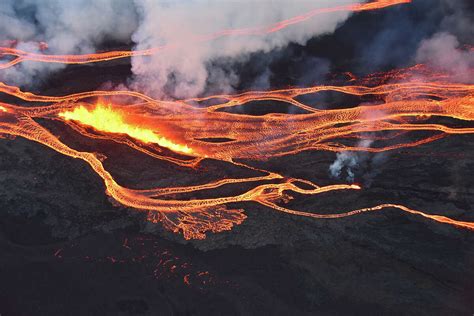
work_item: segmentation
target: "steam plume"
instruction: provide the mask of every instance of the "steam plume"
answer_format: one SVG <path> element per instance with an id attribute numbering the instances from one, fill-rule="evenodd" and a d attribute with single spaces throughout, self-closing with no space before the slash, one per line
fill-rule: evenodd
<path id="1" fill-rule="evenodd" d="M 23 0 L 2 0 L 0 6 L 0 42 L 6 40 L 19 41 L 17 48 L 30 52 L 39 52 L 38 42 L 45 42 L 48 46 L 47 52 L 51 54 L 77 54 L 94 52 L 104 41 L 130 42 L 130 39 L 138 24 L 137 15 L 133 3 L 128 0 Z M 25 62 L 0 74 L 8 81 L 17 84 L 30 84 L 38 80 L 43 75 L 64 66 L 58 65 Z"/>
<path id="2" fill-rule="evenodd" d="M 250 53 L 271 51 L 285 46 L 291 42 L 303 44 L 313 36 L 331 32 L 349 16 L 349 12 L 326 13 L 267 36 L 230 36 L 207 42 L 196 43 L 193 38 L 235 28 L 261 27 L 317 9 L 363 2 L 362 0 L 322 0 L 318 1 L 290 0 L 261 1 L 257 0 L 229 1 L 207 0 L 183 1 L 155 0 L 19 0 L 4 0 L 0 6 L 0 40 L 8 39 L 20 41 L 18 48 L 32 52 L 38 52 L 38 40 L 48 43 L 47 54 L 75 54 L 95 52 L 104 42 L 111 41 L 125 43 L 133 41 L 136 49 L 144 49 L 166 45 L 176 45 L 176 48 L 162 51 L 151 57 L 133 57 L 132 62 L 133 77 L 130 83 L 134 87 L 157 96 L 193 96 L 202 93 L 209 85 L 222 92 L 229 92 L 239 79 L 232 69 L 219 66 L 217 60 L 241 61 L 247 59 Z M 61 66 L 24 63 L 2 74 L 10 82 L 26 84 L 38 79 L 41 74 L 50 72 Z"/>

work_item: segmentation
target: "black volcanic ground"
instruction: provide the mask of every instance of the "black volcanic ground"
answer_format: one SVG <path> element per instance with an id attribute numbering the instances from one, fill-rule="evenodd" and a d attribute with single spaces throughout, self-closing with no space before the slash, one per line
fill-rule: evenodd
<path id="1" fill-rule="evenodd" d="M 244 204 L 248 219 L 232 231 L 208 236 L 207 240 L 186 242 L 180 236 L 163 230 L 160 224 L 152 224 L 145 221 L 146 214 L 113 205 L 106 197 L 101 179 L 84 162 L 66 157 L 41 145 L 20 138 L 0 140 L 0 315 L 299 315 L 382 314 L 471 315 L 474 311 L 474 233 L 391 210 L 335 220 L 314 220 L 282 214 L 255 204 Z M 359 192 L 329 193 L 322 196 L 300 197 L 289 204 L 295 209 L 323 212 L 346 210 L 386 203 L 400 203 L 429 213 L 446 215 L 460 220 L 474 221 L 474 149 L 471 135 L 449 137 L 427 145 L 377 155 L 365 154 L 355 178 L 366 186 Z M 105 164 L 119 181 L 131 186 L 176 184 L 213 179 L 242 171 L 220 162 L 206 161 L 198 171 L 189 170 L 154 160 L 115 143 L 103 141 L 86 143 L 65 127 L 57 124 L 46 123 L 50 128 L 60 130 L 63 138 L 76 145 L 101 148 L 114 163 Z M 357 46 L 341 35 L 352 30 L 362 42 L 374 31 L 373 24 L 391 20 L 408 13 L 400 9 L 358 15 L 352 18 L 333 35 L 314 39 L 305 47 L 292 45 L 272 60 L 275 77 L 272 83 L 277 87 L 294 84 L 288 72 L 299 74 L 299 60 L 305 56 L 330 58 L 336 71 L 357 70 L 368 66 L 353 53 Z M 69 67 L 36 87 L 43 94 L 58 95 L 95 89 L 108 80 L 120 84 L 130 75 L 130 65 L 126 60 L 99 65 Z M 328 168 L 337 155 L 327 152 L 307 152 L 254 164 L 291 176 L 307 179 L 324 185 L 343 181 L 330 178 Z M 375 65 L 369 71 L 386 69 L 399 64 L 394 56 L 387 64 Z M 337 106 L 337 97 L 328 96 L 328 106 Z M 426 26 L 421 16 L 414 16 L 412 20 Z M 242 70 L 242 75 L 251 78 L 254 74 Z M 426 6 L 426 2 L 419 1 L 419 11 Z M 260 57 L 255 56 L 248 64 L 257 63 Z"/>

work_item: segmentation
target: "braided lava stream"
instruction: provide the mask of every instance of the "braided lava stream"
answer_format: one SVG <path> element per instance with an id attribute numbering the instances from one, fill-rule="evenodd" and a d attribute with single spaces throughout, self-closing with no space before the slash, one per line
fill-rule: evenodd
<path id="1" fill-rule="evenodd" d="M 461 228 L 474 229 L 474 223 L 426 213 L 396 204 L 384 204 L 341 213 L 319 214 L 295 210 L 281 206 L 292 197 L 291 193 L 303 195 L 316 195 L 332 191 L 361 190 L 361 186 L 353 184 L 341 184 L 321 186 L 304 179 L 290 178 L 278 173 L 253 167 L 240 161 L 255 161 L 290 155 L 305 151 L 360 151 L 379 152 L 422 145 L 452 134 L 473 134 L 474 128 L 462 128 L 427 122 L 429 117 L 443 117 L 468 122 L 474 121 L 474 85 L 451 82 L 448 75 L 432 72 L 422 64 L 410 68 L 376 75 L 363 79 L 352 78 L 349 85 L 328 85 L 267 91 L 252 91 L 234 95 L 218 95 L 174 101 L 160 101 L 135 91 L 92 91 L 62 96 L 47 96 L 25 92 L 14 86 L 0 83 L 0 92 L 31 104 L 27 106 L 0 102 L 0 135 L 18 136 L 43 144 L 62 154 L 85 161 L 104 181 L 107 194 L 120 204 L 139 210 L 149 211 L 149 220 L 162 223 L 169 230 L 183 233 L 185 239 L 204 239 L 206 232 L 219 232 L 231 229 L 245 220 L 244 210 L 231 208 L 233 203 L 255 202 L 280 212 L 318 219 L 335 219 L 392 208 L 437 222 Z M 111 173 L 103 166 L 104 156 L 96 153 L 75 150 L 61 141 L 60 137 L 38 122 L 42 120 L 60 121 L 85 137 L 106 139 L 126 145 L 149 156 L 187 168 L 195 168 L 205 159 L 212 159 L 247 168 L 262 175 L 244 178 L 225 178 L 199 185 L 143 189 L 131 189 L 118 184 Z M 12 48 L 0 48 L 0 54 L 18 57 L 2 67 L 7 68 L 26 60 L 45 62 L 75 63 L 96 62 L 138 55 L 145 55 L 152 52 L 113 52 L 76 56 L 38 55 L 17 51 Z M 374 99 L 373 104 L 348 108 L 327 110 L 316 109 L 301 101 L 302 97 L 328 91 Z M 254 102 L 282 102 L 305 112 L 301 114 L 270 113 L 260 116 L 232 113 L 232 108 Z M 215 189 L 228 185 L 245 183 L 254 186 L 241 194 L 199 199 L 176 199 L 175 195 Z M 295 23 L 301 22 L 321 12 L 317 11 L 264 28 L 224 31 L 211 36 L 204 40 L 229 35 L 251 35 L 274 32 Z M 328 9 L 322 12 L 342 10 L 363 11 L 411 1 L 376 1 L 365 4 Z M 390 140 L 391 144 L 384 147 L 369 147 L 346 144 L 351 140 L 364 138 L 377 132 L 380 140 Z M 400 134 L 424 130 L 424 136 L 413 142 L 406 142 L 397 138 Z M 128 100 L 126 105 L 110 101 L 118 99 Z"/>

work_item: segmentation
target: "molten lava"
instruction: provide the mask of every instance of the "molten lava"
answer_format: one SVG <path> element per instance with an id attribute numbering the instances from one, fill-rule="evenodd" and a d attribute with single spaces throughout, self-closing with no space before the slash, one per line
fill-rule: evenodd
<path id="1" fill-rule="evenodd" d="M 283 175 L 236 162 L 237 158 L 260 160 L 310 150 L 322 150 L 337 151 L 352 150 L 377 152 L 416 146 L 435 141 L 449 134 L 473 134 L 474 128 L 451 127 L 439 124 L 427 123 L 418 117 L 441 116 L 466 121 L 474 121 L 474 85 L 447 82 L 445 75 L 431 74 L 432 82 L 419 81 L 419 71 L 428 72 L 425 67 L 417 66 L 412 68 L 362 79 L 361 82 L 370 82 L 372 86 L 357 85 L 339 86 L 319 86 L 269 91 L 248 92 L 236 95 L 217 95 L 204 98 L 162 102 L 133 91 L 94 91 L 58 97 L 43 96 L 21 91 L 16 87 L 0 84 L 0 92 L 31 102 L 53 103 L 45 106 L 21 107 L 2 103 L 2 110 L 9 114 L 3 120 L 0 115 L 0 133 L 23 137 L 43 144 L 63 154 L 86 161 L 105 183 L 107 194 L 123 205 L 151 212 L 148 217 L 150 221 L 159 222 L 172 231 L 183 233 L 185 238 L 204 238 L 207 231 L 220 232 L 241 223 L 246 217 L 241 209 L 227 209 L 227 205 L 237 202 L 256 202 L 281 212 L 319 219 L 336 219 L 389 208 L 394 208 L 438 222 L 462 228 L 474 229 L 473 223 L 425 213 L 397 204 L 386 204 L 347 212 L 325 215 L 288 209 L 278 204 L 288 200 L 290 194 L 316 195 L 331 191 L 360 190 L 358 185 L 338 185 L 320 186 L 304 179 L 287 178 Z M 212 158 L 250 169 L 262 175 L 245 178 L 226 178 L 199 185 L 135 190 L 120 186 L 104 167 L 101 158 L 94 153 L 80 152 L 69 147 L 56 136 L 36 122 L 35 118 L 51 119 L 58 118 L 69 124 L 76 121 L 75 130 L 87 137 L 95 137 L 79 126 L 91 127 L 106 134 L 102 137 L 120 142 L 155 158 L 165 160 L 186 167 L 194 167 L 203 159 Z M 334 91 L 357 96 L 377 96 L 379 104 L 334 110 L 318 110 L 296 100 L 301 96 L 320 93 L 324 91 Z M 435 134 L 410 142 L 399 142 L 389 146 L 368 148 L 342 144 L 343 140 L 383 131 L 431 131 Z M 307 110 L 307 114 L 269 114 L 262 116 L 229 113 L 219 110 L 245 104 L 254 101 L 281 101 Z M 231 196 L 184 200 L 169 197 L 179 194 L 209 190 L 240 183 L 255 183 L 254 187 L 243 193 Z M 80 101 L 92 97 L 105 98 L 109 96 L 135 98 L 138 102 L 127 107 L 114 105 L 90 104 Z M 146 147 L 150 142 L 196 158 L 191 162 L 151 152 Z M 184 140 L 185 146 L 157 134 L 160 129 L 173 131 L 177 139 Z M 375 80 L 385 81 L 387 76 L 402 78 L 405 82 L 374 85 Z M 208 107 L 195 107 L 195 101 L 223 100 Z M 149 128 L 136 123 L 145 120 L 146 115 L 148 127 L 152 121 L 159 128 Z M 217 143 L 204 140 L 214 138 L 228 138 L 229 142 Z M 127 136 L 141 141 L 143 145 L 126 141 Z M 396 133 L 378 138 L 388 140 L 396 137 Z M 302 189 L 297 183 L 304 183 L 308 188 Z M 130 116 L 142 118 L 138 120 L 129 120 Z"/>
<path id="2" fill-rule="evenodd" d="M 57 115 L 67 120 L 72 120 L 77 121 L 84 125 L 90 126 L 99 131 L 110 133 L 125 134 L 133 138 L 141 141 L 145 143 L 154 143 L 179 153 L 190 154 L 192 153 L 192 149 L 185 145 L 177 144 L 170 140 L 158 135 L 152 130 L 144 128 L 125 122 L 125 114 L 119 110 L 113 109 L 110 105 L 106 106 L 100 103 L 92 110 L 89 110 L 83 106 L 76 107 L 74 110 L 60 113 Z"/>
<path id="3" fill-rule="evenodd" d="M 190 39 L 186 42 L 196 43 L 214 40 L 227 36 L 259 36 L 274 33 L 291 26 L 308 20 L 320 14 L 345 11 L 350 12 L 356 12 L 376 10 L 385 8 L 397 5 L 411 3 L 412 0 L 375 0 L 370 2 L 361 4 L 351 4 L 312 10 L 304 14 L 266 26 L 251 28 L 233 29 L 225 30 L 202 36 L 196 36 Z M 170 43 L 163 46 L 144 50 L 130 51 L 118 51 L 80 55 L 51 55 L 31 53 L 10 47 L 0 47 L 0 56 L 10 56 L 15 59 L 0 65 L 0 69 L 5 69 L 25 61 L 31 61 L 55 63 L 70 64 L 79 64 L 100 62 L 135 56 L 148 56 L 158 53 L 163 50 L 176 48 L 180 47 L 181 43 Z M 43 50 L 47 49 L 47 43 L 40 42 L 38 45 Z M 17 46 L 11 43 L 7 46 Z"/>
<path id="4" fill-rule="evenodd" d="M 251 162 L 308 151 L 320 150 L 338 152 L 347 150 L 377 152 L 417 146 L 435 141 L 448 135 L 463 134 L 474 134 L 474 128 L 453 126 L 426 121 L 428 117 L 442 117 L 466 122 L 474 122 L 474 85 L 452 82 L 450 75 L 434 72 L 421 64 L 410 68 L 377 74 L 360 79 L 350 74 L 350 82 L 346 85 L 332 85 L 264 91 L 252 91 L 234 95 L 218 95 L 175 101 L 160 101 L 134 91 L 91 91 L 62 96 L 45 96 L 22 91 L 17 87 L 0 82 L 0 92 L 33 104 L 25 106 L 4 103 L 0 105 L 0 135 L 18 136 L 43 144 L 62 154 L 85 161 L 104 182 L 107 194 L 120 204 L 139 210 L 148 211 L 148 220 L 161 223 L 169 230 L 183 233 L 185 238 L 205 238 L 205 233 L 226 231 L 243 222 L 247 218 L 242 209 L 236 209 L 233 203 L 255 202 L 280 212 L 318 219 L 337 219 L 390 208 L 459 228 L 474 229 L 474 223 L 426 213 L 402 205 L 389 203 L 340 213 L 322 214 L 293 210 L 281 205 L 298 195 L 317 195 L 332 191 L 361 190 L 360 185 L 344 184 L 320 186 L 308 180 L 289 177 L 279 173 L 254 167 Z M 72 149 L 37 120 L 61 120 L 83 136 L 90 138 L 99 137 L 123 144 L 152 157 L 193 169 L 205 159 L 214 159 L 242 168 L 246 168 L 256 175 L 239 178 L 223 178 L 196 185 L 142 189 L 131 189 L 117 183 L 114 177 L 103 165 L 103 155 Z M 132 56 L 153 54 L 164 48 L 130 52 L 122 51 L 85 55 L 54 55 L 32 54 L 4 46 L 0 51 L 0 55 L 17 58 L 0 65 L 0 68 L 7 68 L 26 60 L 59 63 L 90 63 Z M 222 31 L 203 38 L 196 38 L 196 42 L 231 35 L 258 35 L 267 34 L 306 20 L 321 12 L 372 10 L 411 1 L 407 0 L 380 0 L 367 3 L 318 10 L 266 27 Z M 321 110 L 301 101 L 301 97 L 317 94 L 330 91 L 373 99 L 373 104 L 332 110 Z M 301 109 L 304 114 L 281 114 L 271 113 L 261 116 L 225 112 L 254 101 L 271 102 L 282 102 Z M 238 184 L 246 184 L 247 191 L 222 196 L 194 199 L 176 197 L 182 194 L 200 192 Z M 91 98 L 101 100 L 111 98 L 127 98 L 128 106 L 109 103 L 92 104 L 85 102 Z M 387 145 L 369 147 L 357 145 L 349 140 L 368 139 L 391 142 Z M 413 141 L 397 137 L 412 131 L 424 131 L 423 136 Z M 161 146 L 179 154 L 180 158 L 160 150 Z M 203 101 L 213 101 L 206 108 Z M 91 127 L 101 135 L 90 133 Z M 246 158 L 247 164 L 237 161 Z M 214 143 L 212 139 L 225 139 Z"/>

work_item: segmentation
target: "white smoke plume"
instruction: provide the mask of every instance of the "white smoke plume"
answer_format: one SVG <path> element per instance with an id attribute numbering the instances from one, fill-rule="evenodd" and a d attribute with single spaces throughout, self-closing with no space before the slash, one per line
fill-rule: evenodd
<path id="1" fill-rule="evenodd" d="M 330 165 L 329 170 L 332 177 L 338 179 L 343 178 L 347 181 L 352 183 L 355 179 L 356 170 L 361 163 L 367 159 L 367 155 L 364 153 L 359 153 L 347 151 L 337 153 L 336 160 Z M 369 148 L 372 143 L 372 140 L 363 140 L 357 143 L 357 147 L 362 148 Z"/>
<path id="2" fill-rule="evenodd" d="M 337 1 L 331 0 L 310 1 L 296 0 L 281 0 L 269 1 L 253 0 L 231 1 L 207 0 L 183 1 L 135 0 L 141 19 L 140 25 L 132 40 L 137 43 L 137 49 L 146 49 L 172 43 L 180 43 L 179 48 L 164 51 L 149 58 L 132 58 L 133 71 L 135 75 L 134 82 L 140 89 L 157 95 L 170 87 L 172 94 L 178 97 L 186 97 L 198 95 L 204 91 L 207 84 L 219 84 L 221 92 L 229 92 L 237 79 L 232 73 L 219 71 L 212 64 L 213 60 L 221 58 L 245 59 L 250 52 L 267 52 L 293 42 L 304 44 L 310 37 L 334 31 L 338 24 L 344 21 L 351 13 L 343 12 L 321 14 L 305 22 L 266 36 L 231 36 L 208 42 L 196 44 L 189 40 L 194 36 L 211 34 L 222 30 L 264 26 L 302 14 L 313 9 L 331 7 L 343 4 L 362 2 L 354 0 Z"/>
<path id="3" fill-rule="evenodd" d="M 97 46 L 106 41 L 130 42 L 132 34 L 138 28 L 138 18 L 134 5 L 130 0 L 3 0 L 0 3 L 0 42 L 6 40 L 14 40 L 19 42 L 18 48 L 29 52 L 38 53 L 39 47 L 38 42 L 45 42 L 49 46 L 45 53 L 54 54 L 72 54 L 91 53 L 96 51 Z M 54 70 L 62 68 L 63 65 L 26 62 L 1 72 L 0 78 L 16 84 L 29 84 Z"/>
<path id="4" fill-rule="evenodd" d="M 358 163 L 357 158 L 355 155 L 349 152 L 341 152 L 337 153 L 337 157 L 335 161 L 330 165 L 329 170 L 333 178 L 340 178 L 345 169 L 346 175 L 346 181 L 353 182 L 355 174 L 354 173 L 353 168 L 357 166 Z"/>
<path id="5" fill-rule="evenodd" d="M 434 34 L 431 38 L 422 41 L 417 52 L 416 59 L 417 62 L 427 64 L 434 68 L 451 74 L 458 81 L 469 83 L 474 82 L 473 74 L 474 64 L 474 51 L 461 48 L 458 40 L 454 35 L 444 32 Z"/>
<path id="6" fill-rule="evenodd" d="M 330 165 L 329 170 L 331 177 L 338 179 L 344 179 L 349 182 L 355 182 L 356 175 L 360 175 L 358 180 L 363 180 L 365 186 L 370 186 L 374 177 L 378 174 L 380 167 L 384 159 L 384 153 L 380 153 L 374 154 L 363 151 L 345 151 L 337 153 L 335 161 Z M 367 124 L 374 124 L 385 116 L 385 112 L 373 110 L 366 113 L 363 117 Z M 365 148 L 370 148 L 374 142 L 372 135 L 369 133 L 361 133 L 366 137 L 358 141 L 355 147 L 362 149 Z M 353 132 L 357 132 L 357 127 L 355 127 Z"/>
<path id="7" fill-rule="evenodd" d="M 194 96 L 201 93 L 210 85 L 221 92 L 229 92 L 239 79 L 231 69 L 223 69 L 214 64 L 215 60 L 243 61 L 253 52 L 268 52 L 292 42 L 303 44 L 312 36 L 331 32 L 349 16 L 350 12 L 323 13 L 304 22 L 266 36 L 230 36 L 207 42 L 195 43 L 192 38 L 230 29 L 266 26 L 317 9 L 364 2 L 363 0 L 274 0 L 270 1 L 252 0 L 226 1 L 216 0 L 17 0 L 2 0 L 0 4 L 0 40 L 19 40 L 18 48 L 33 52 L 39 52 L 37 42 L 42 41 L 48 44 L 47 54 L 77 54 L 94 52 L 103 41 L 134 42 L 136 50 L 152 48 L 168 44 L 180 44 L 177 48 L 162 51 L 151 57 L 136 57 L 131 60 L 134 76 L 130 82 L 131 86 L 157 96 L 171 95 L 181 97 Z M 41 78 L 41 74 L 50 72 L 62 66 L 27 62 L 1 73 L 2 78 L 17 84 L 28 84 Z"/>
<path id="8" fill-rule="evenodd" d="M 0 7 L 0 33 L 8 38 L 23 42 L 36 41 L 43 41 L 47 43 L 51 51 L 56 54 L 67 53 L 86 53 L 95 51 L 95 47 L 105 39 L 125 41 L 130 38 L 137 26 L 137 17 L 133 4 L 127 0 L 49 0 L 2 0 Z"/>

